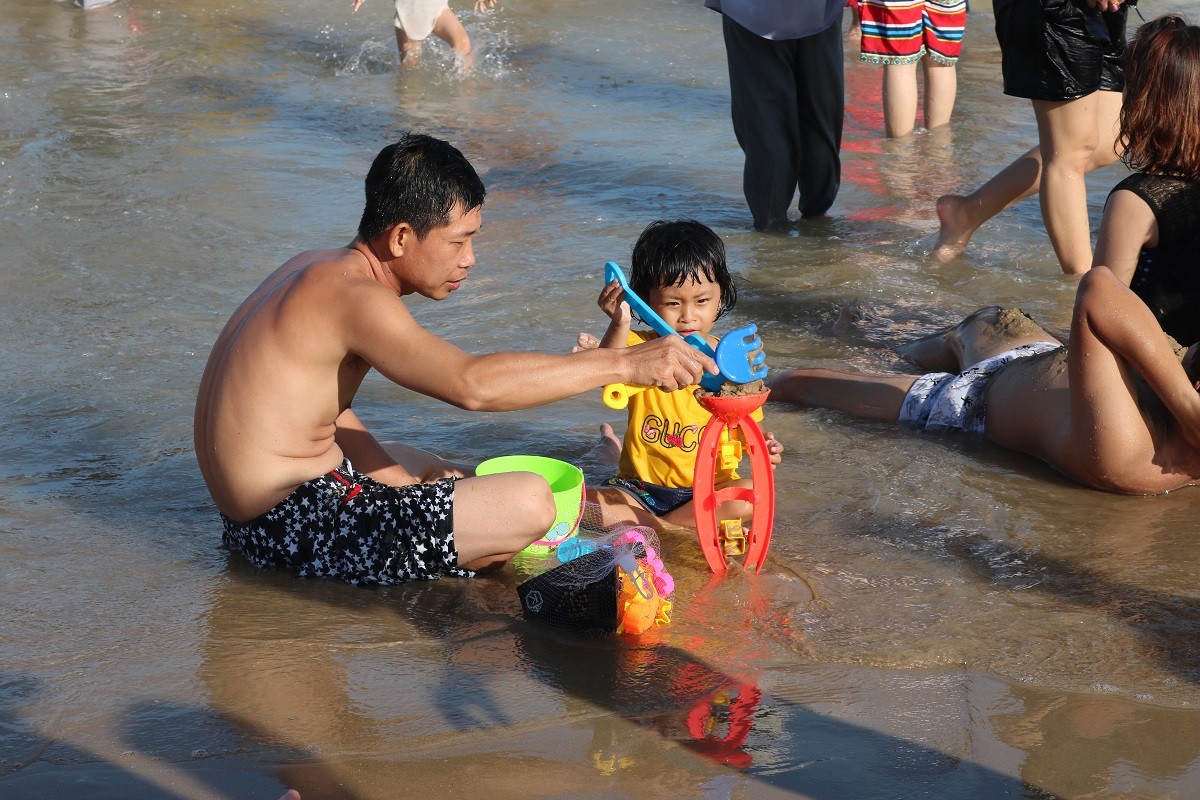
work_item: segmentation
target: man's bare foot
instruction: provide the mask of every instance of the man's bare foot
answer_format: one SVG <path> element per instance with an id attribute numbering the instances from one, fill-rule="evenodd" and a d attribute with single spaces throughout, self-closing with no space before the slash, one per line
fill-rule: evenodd
<path id="1" fill-rule="evenodd" d="M 977 226 L 973 225 L 968 217 L 969 199 L 959 195 L 943 195 L 937 200 L 936 208 L 940 224 L 939 236 L 932 254 L 937 261 L 946 262 L 959 257 L 964 251 Z"/>

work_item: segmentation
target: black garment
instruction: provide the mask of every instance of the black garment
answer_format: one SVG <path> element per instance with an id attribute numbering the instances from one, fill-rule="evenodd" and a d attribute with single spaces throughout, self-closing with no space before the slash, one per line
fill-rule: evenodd
<path id="1" fill-rule="evenodd" d="M 751 32 L 725 14 L 723 24 L 731 88 L 731 107 L 734 132 L 745 157 L 743 187 L 756 229 L 786 221 L 791 199 L 799 188 L 799 210 L 804 217 L 824 214 L 835 200 L 840 184 L 840 155 L 844 107 L 843 44 L 840 12 L 836 21 L 826 29 L 809 37 L 787 40 L 767 40 Z"/>
<path id="2" fill-rule="evenodd" d="M 1200 341 L 1200 181 L 1185 178 L 1137 173 L 1126 178 L 1113 189 L 1132 191 L 1149 205 L 1157 221 L 1158 243 L 1156 247 L 1142 249 L 1130 287 L 1150 308 L 1166 332 L 1184 346 Z"/>
<path id="3" fill-rule="evenodd" d="M 1123 6 L 1116 12 L 1100 12 L 1090 7 L 1087 0 L 993 0 L 997 36 L 1002 53 L 1002 70 L 1005 94 L 1036 100 L 1060 101 L 1080 98 L 1099 90 L 1122 92 L 1124 85 L 1124 66 L 1127 7 Z"/>

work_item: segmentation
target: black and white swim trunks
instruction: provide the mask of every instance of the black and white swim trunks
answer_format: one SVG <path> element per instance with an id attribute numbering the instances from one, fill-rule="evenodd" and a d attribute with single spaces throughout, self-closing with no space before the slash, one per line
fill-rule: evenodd
<path id="1" fill-rule="evenodd" d="M 1057 342 L 1033 342 L 1012 349 L 974 364 L 957 375 L 943 372 L 926 374 L 918 378 L 908 391 L 902 403 L 898 421 L 928 431 L 958 430 L 984 435 L 986 420 L 986 391 L 991 380 L 1000 369 L 1012 361 L 1059 349 L 1063 346 Z"/>
<path id="2" fill-rule="evenodd" d="M 453 478 L 401 487 L 383 484 L 354 471 L 348 459 L 339 468 L 299 486 L 294 492 L 269 511 L 243 524 L 222 515 L 224 545 L 260 567 L 293 569 L 302 577 L 331 577 L 353 584 L 396 584 L 419 579 L 436 579 L 442 575 L 473 577 L 473 572 L 459 567 L 453 532 Z"/>

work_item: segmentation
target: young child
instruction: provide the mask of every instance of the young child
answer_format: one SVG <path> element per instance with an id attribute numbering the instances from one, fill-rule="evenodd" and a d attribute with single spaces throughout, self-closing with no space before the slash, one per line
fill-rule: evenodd
<path id="1" fill-rule="evenodd" d="M 966 19 L 966 0 L 860 0 L 861 61 L 884 65 L 882 91 L 886 137 L 892 138 L 906 135 L 915 128 L 917 105 L 917 63 L 923 63 L 925 77 L 924 124 L 928 130 L 949 123 L 952 114 L 957 90 L 956 65 L 961 49 Z"/>
<path id="2" fill-rule="evenodd" d="M 422 42 L 432 33 L 447 43 L 464 62 L 469 63 L 472 47 L 468 34 L 448 5 L 447 0 L 395 0 L 394 27 L 401 63 L 414 63 L 419 59 Z M 494 7 L 496 0 L 475 0 L 475 10 L 480 11 Z M 357 11 L 364 0 L 353 0 L 352 13 Z"/>
<path id="3" fill-rule="evenodd" d="M 603 442 L 620 465 L 616 474 L 606 482 L 596 498 L 604 511 L 605 524 L 628 522 L 658 528 L 661 520 L 677 526 L 693 527 L 692 489 L 698 439 L 710 416 L 694 398 L 697 385 L 671 392 L 650 388 L 631 396 L 628 408 L 628 425 L 623 447 L 608 424 L 602 425 Z M 718 340 L 710 335 L 713 324 L 736 303 L 736 291 L 727 268 L 723 242 L 710 228 L 694 220 L 656 221 L 644 230 L 633 249 L 629 287 L 681 335 L 700 334 L 715 346 Z M 603 288 L 597 303 L 612 320 L 602 340 L 581 333 L 578 349 L 601 347 L 617 348 L 635 345 L 657 337 L 655 332 L 630 330 L 632 315 L 616 280 Z M 721 518 L 750 518 L 751 505 L 741 501 L 725 503 L 718 513 Z M 780 463 L 783 447 L 770 432 L 765 435 L 772 467 Z M 737 483 L 748 487 L 752 483 L 732 470 L 717 476 L 717 488 Z M 761 409 L 754 418 L 761 421 Z"/>

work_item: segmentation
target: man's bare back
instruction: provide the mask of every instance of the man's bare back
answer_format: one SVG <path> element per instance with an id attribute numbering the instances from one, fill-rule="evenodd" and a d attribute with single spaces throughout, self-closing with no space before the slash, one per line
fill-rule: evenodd
<path id="1" fill-rule="evenodd" d="M 345 456 L 335 440 L 336 421 L 346 411 L 371 365 L 346 349 L 335 327 L 339 315 L 327 314 L 354 284 L 371 281 L 368 259 L 354 247 L 303 252 L 273 273 L 236 311 L 217 340 L 201 382 L 195 417 L 195 440 L 198 459 L 216 506 L 226 515 L 242 522 L 265 512 L 303 482 L 339 465 Z M 408 313 L 398 301 L 396 313 Z"/>

